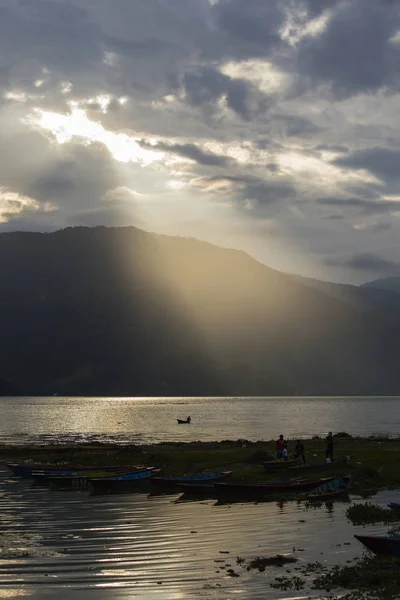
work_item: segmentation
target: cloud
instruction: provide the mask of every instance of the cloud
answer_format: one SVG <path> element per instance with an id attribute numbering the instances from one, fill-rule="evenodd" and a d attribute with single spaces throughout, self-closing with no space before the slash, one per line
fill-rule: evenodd
<path id="1" fill-rule="evenodd" d="M 335 266 L 362 271 L 366 271 L 380 273 L 381 275 L 400 274 L 400 263 L 386 259 L 371 253 L 363 253 L 359 254 L 355 254 L 349 257 L 339 258 L 341 257 L 328 257 L 324 263 L 330 266 Z"/>
<path id="2" fill-rule="evenodd" d="M 226 102 L 226 106 L 232 110 L 244 120 L 250 120 L 266 111 L 270 103 L 269 98 L 245 79 L 233 78 L 211 67 L 204 67 L 195 72 L 185 72 L 183 79 L 183 87 L 186 101 L 191 105 L 196 107 L 201 106 L 216 110 L 219 100 Z"/>
<path id="3" fill-rule="evenodd" d="M 373 200 L 353 197 L 353 198 L 326 197 L 317 199 L 317 203 L 323 206 L 336 207 L 344 210 L 349 209 L 354 209 L 369 215 L 380 214 L 385 214 L 400 211 L 400 201 Z"/>
<path id="4" fill-rule="evenodd" d="M 314 84 L 327 83 L 336 97 L 346 97 L 361 92 L 375 91 L 381 87 L 398 88 L 400 69 L 400 48 L 389 42 L 399 29 L 400 15 L 398 2 L 369 0 L 345 0 L 337 4 L 321 35 L 304 37 L 300 42 L 296 59 L 296 67 L 299 74 L 310 79 Z"/>
<path id="5" fill-rule="evenodd" d="M 320 264 L 321 255 L 335 256 L 338 246 L 347 257 L 362 253 L 396 261 L 400 200 L 399 159 L 400 44 L 395 36 L 400 29 L 399 0 L 217 0 L 11 0 L 0 0 L 0 188 L 4 190 L 1 229 L 16 227 L 48 230 L 71 224 L 142 224 L 148 229 L 196 235 L 195 223 L 202 223 L 197 235 L 237 246 L 246 242 L 246 250 L 268 263 L 273 253 L 277 268 Z M 265 222 L 272 222 L 281 250 L 271 253 Z M 325 276 L 339 273 L 341 266 L 325 265 Z M 359 270 L 346 267 L 349 278 L 358 276 Z M 146 150 L 153 155 L 152 160 L 138 160 Z M 87 114 L 72 125 L 72 116 Z M 47 125 L 37 116 L 47 114 Z"/>
<path id="6" fill-rule="evenodd" d="M 236 203 L 242 208 L 248 209 L 249 206 L 262 208 L 273 204 L 278 204 L 283 201 L 290 199 L 294 194 L 294 190 L 288 181 L 276 179 L 267 180 L 252 176 L 245 176 L 217 175 L 219 176 L 203 177 L 197 178 L 191 181 L 191 185 L 199 190 L 228 198 Z"/>
<path id="7" fill-rule="evenodd" d="M 215 5 L 215 14 L 217 23 L 221 31 L 228 36 L 227 46 L 229 43 L 229 38 L 233 38 L 246 56 L 256 56 L 263 55 L 281 42 L 279 31 L 285 20 L 285 13 L 280 3 L 274 1 L 268 2 L 261 0 L 246 0 L 246 4 L 239 0 L 225 1 L 223 0 Z"/>
<path id="8" fill-rule="evenodd" d="M 400 172 L 399 168 L 400 160 L 400 150 L 396 150 L 380 147 L 372 147 L 352 153 L 347 156 L 341 157 L 333 161 L 335 165 L 351 169 L 365 169 L 379 177 L 396 179 L 400 178 Z"/>
<path id="9" fill-rule="evenodd" d="M 274 121 L 278 123 L 278 125 L 282 123 L 284 125 L 286 136 L 308 137 L 320 133 L 322 130 L 322 128 L 318 126 L 308 119 L 301 117 L 288 114 L 290 115 L 280 115 L 275 117 Z"/>
<path id="10" fill-rule="evenodd" d="M 145 140 L 140 141 L 140 147 L 157 151 L 168 152 L 191 160 L 203 166 L 210 166 L 223 167 L 228 165 L 233 162 L 231 158 L 227 156 L 217 154 L 203 150 L 196 145 L 191 143 L 183 144 L 174 144 L 162 142 L 159 142 L 152 144 Z"/>
<path id="11" fill-rule="evenodd" d="M 347 153 L 349 152 L 349 148 L 347 146 L 339 145 L 320 144 L 314 147 L 314 149 L 318 151 L 324 151 L 336 153 Z"/>

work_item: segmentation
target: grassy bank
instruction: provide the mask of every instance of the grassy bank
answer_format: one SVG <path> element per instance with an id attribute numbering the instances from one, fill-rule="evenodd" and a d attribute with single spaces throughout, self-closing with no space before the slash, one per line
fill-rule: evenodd
<path id="1" fill-rule="evenodd" d="M 0 446 L 0 461 L 51 463 L 94 466 L 146 464 L 162 468 L 165 474 L 197 473 L 220 470 L 233 470 L 233 480 L 258 482 L 268 479 L 291 477 L 303 474 L 292 471 L 279 471 L 269 474 L 263 468 L 261 464 L 275 448 L 275 442 L 251 442 L 244 440 L 235 441 L 178 443 L 168 443 L 149 445 L 132 445 L 124 446 L 104 444 L 28 446 Z M 400 488 L 400 439 L 357 438 L 343 435 L 335 438 L 335 456 L 352 455 L 351 465 L 340 465 L 338 471 L 352 474 L 354 479 L 352 491 L 367 496 L 379 490 Z M 307 462 L 324 461 L 324 440 L 317 438 L 304 440 Z M 304 471 L 303 476 L 311 477 L 324 475 L 324 469 Z M 294 447 L 294 442 L 289 442 L 289 453 Z"/>

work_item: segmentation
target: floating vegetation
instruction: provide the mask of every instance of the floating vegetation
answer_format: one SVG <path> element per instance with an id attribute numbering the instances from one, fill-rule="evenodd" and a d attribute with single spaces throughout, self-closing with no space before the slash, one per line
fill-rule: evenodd
<path id="1" fill-rule="evenodd" d="M 274 582 L 269 585 L 274 588 L 283 590 L 285 591 L 293 589 L 296 590 L 300 590 L 304 589 L 306 581 L 298 576 L 289 577 L 284 576 L 282 577 L 276 577 Z"/>
<path id="2" fill-rule="evenodd" d="M 297 573 L 292 575 L 288 569 L 285 575 L 277 575 L 272 572 L 272 578 L 269 582 L 270 587 L 284 591 L 292 590 L 297 591 L 308 588 L 310 597 L 318 590 L 318 600 L 400 600 L 400 557 L 366 557 L 357 560 L 352 564 L 348 560 L 346 565 L 329 567 L 319 562 L 299 563 L 294 569 Z M 287 564 L 297 563 L 297 559 L 290 556 L 277 555 L 268 557 L 259 557 L 252 559 L 236 557 L 236 563 L 248 571 L 253 569 L 263 572 L 269 567 L 282 567 Z M 231 568 L 227 573 L 234 578 L 238 574 Z"/>
<path id="3" fill-rule="evenodd" d="M 377 523 L 388 524 L 400 521 L 400 514 L 397 513 L 388 508 L 379 507 L 370 503 L 366 503 L 364 504 L 354 504 L 347 509 L 346 514 L 347 518 L 355 525 L 364 525 Z"/>
<path id="4" fill-rule="evenodd" d="M 323 574 L 315 579 L 312 588 L 316 590 L 323 590 L 329 593 L 339 589 L 349 590 L 350 593 L 340 596 L 342 600 L 398 600 L 400 597 L 400 577 L 399 558 L 368 557 L 363 559 L 351 566 L 335 566 L 328 572 Z"/>
<path id="5" fill-rule="evenodd" d="M 239 557 L 236 558 L 236 563 L 241 566 L 246 568 L 248 572 L 249 571 L 255 569 L 261 572 L 265 571 L 266 567 L 273 566 L 278 567 L 282 567 L 288 564 L 296 563 L 298 559 L 290 556 L 278 555 L 266 557 L 257 557 L 253 559 L 247 560 L 243 558 Z"/>

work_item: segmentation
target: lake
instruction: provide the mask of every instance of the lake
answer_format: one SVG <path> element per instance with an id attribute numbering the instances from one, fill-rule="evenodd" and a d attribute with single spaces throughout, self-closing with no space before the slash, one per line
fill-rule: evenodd
<path id="1" fill-rule="evenodd" d="M 36 397 L 4 398 L 0 400 L 0 443 L 8 444 L 63 443 L 86 443 L 96 441 L 119 443 L 150 443 L 168 441 L 217 441 L 228 439 L 269 440 L 282 433 L 288 438 L 326 435 L 328 431 L 338 432 L 345 431 L 355 435 L 384 435 L 397 436 L 400 431 L 400 397 L 301 397 L 255 398 L 91 398 Z M 177 425 L 177 418 L 186 418 L 189 414 L 193 420 L 190 425 Z"/>
<path id="2" fill-rule="evenodd" d="M 45 600 L 56 597 L 60 600 L 133 600 L 194 600 L 200 598 L 219 600 L 242 598 L 246 600 L 320 598 L 322 594 L 306 588 L 302 592 L 278 590 L 270 587 L 277 577 L 285 575 L 287 567 L 295 575 L 294 564 L 284 568 L 268 567 L 265 573 L 247 570 L 236 562 L 237 557 L 248 559 L 280 553 L 296 557 L 299 565 L 317 561 L 326 565 L 343 564 L 363 553 L 362 545 L 353 537 L 366 529 L 352 526 L 345 516 L 349 502 L 324 503 L 313 507 L 297 502 L 219 505 L 213 500 L 179 502 L 179 494 L 150 497 L 146 494 L 91 496 L 86 492 L 63 492 L 35 486 L 28 480 L 17 480 L 0 468 L 0 597 Z M 397 492 L 384 492 L 372 500 L 383 506 L 389 501 L 399 497 Z M 388 527 L 369 526 L 368 533 L 384 533 Z M 240 576 L 233 578 L 227 572 L 231 567 Z"/>

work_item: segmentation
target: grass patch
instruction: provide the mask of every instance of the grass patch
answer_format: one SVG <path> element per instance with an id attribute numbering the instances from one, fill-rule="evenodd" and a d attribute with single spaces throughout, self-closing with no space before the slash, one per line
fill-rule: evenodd
<path id="1" fill-rule="evenodd" d="M 0 446 L 0 460 L 7 462 L 28 462 L 94 466 L 148 464 L 162 469 L 166 475 L 192 474 L 225 470 L 234 470 L 233 481 L 250 482 L 259 482 L 301 476 L 312 478 L 322 477 L 333 473 L 332 468 L 309 470 L 302 472 L 286 470 L 267 473 L 261 464 L 264 458 L 275 451 L 275 441 L 265 442 L 250 442 L 245 440 L 225 441 L 219 442 L 176 442 L 148 445 L 131 445 L 123 446 L 99 443 L 66 445 L 26 446 Z M 353 455 L 353 459 L 349 466 L 343 465 L 338 466 L 339 473 L 350 473 L 353 477 L 352 492 L 365 496 L 371 495 L 380 490 L 400 488 L 400 471 L 398 467 L 400 456 L 400 439 L 374 439 L 350 437 L 341 435 L 335 437 L 335 456 Z M 308 462 L 323 462 L 324 458 L 325 443 L 323 439 L 315 438 L 303 441 Z M 293 452 L 294 442 L 289 442 L 289 452 Z"/>

